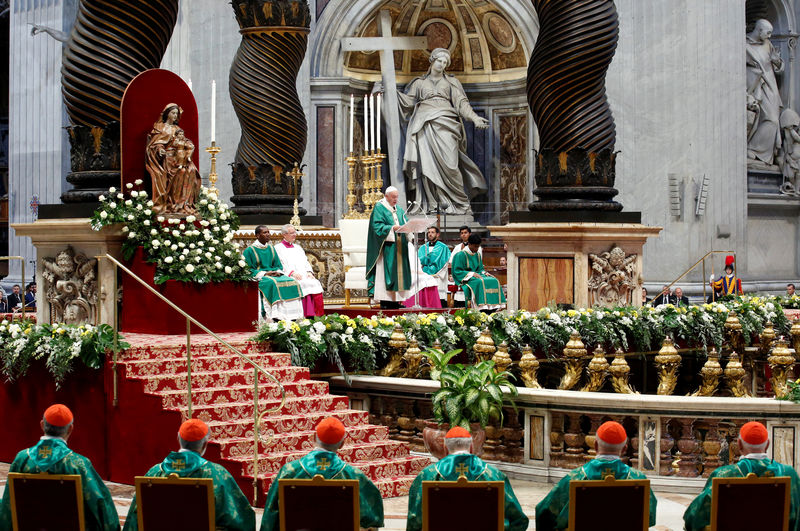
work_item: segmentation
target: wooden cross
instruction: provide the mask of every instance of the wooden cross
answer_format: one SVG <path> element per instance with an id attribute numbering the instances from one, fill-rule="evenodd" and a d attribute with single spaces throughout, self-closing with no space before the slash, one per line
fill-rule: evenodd
<path id="1" fill-rule="evenodd" d="M 324 471 L 328 469 L 331 465 L 331 463 L 327 458 L 323 458 L 316 461 L 316 465 L 320 470 Z"/>
<path id="2" fill-rule="evenodd" d="M 365 37 L 361 38 L 351 37 L 342 39 L 342 50 L 351 52 L 358 51 L 378 51 L 380 55 L 381 68 L 384 91 L 384 103 L 382 111 L 385 117 L 388 152 L 387 156 L 392 184 L 399 189 L 399 201 L 402 206 L 406 203 L 404 182 L 399 155 L 400 147 L 400 121 L 397 92 L 394 58 L 394 50 L 428 50 L 427 37 L 392 37 L 390 10 L 380 10 L 379 28 L 381 37 Z"/>
<path id="3" fill-rule="evenodd" d="M 456 472 L 459 474 L 459 477 L 463 476 L 466 477 L 466 473 L 469 471 L 469 467 L 466 464 L 462 463 L 455 468 Z"/>

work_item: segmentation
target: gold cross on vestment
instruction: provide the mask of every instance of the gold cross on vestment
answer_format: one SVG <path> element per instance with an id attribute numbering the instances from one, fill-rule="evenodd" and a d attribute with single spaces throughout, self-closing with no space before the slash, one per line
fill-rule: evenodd
<path id="1" fill-rule="evenodd" d="M 316 461 L 316 465 L 319 469 L 324 471 L 328 469 L 331 465 L 331 463 L 327 458 L 323 458 L 321 459 Z"/>
<path id="2" fill-rule="evenodd" d="M 455 469 L 459 476 L 465 476 L 466 478 L 466 473 L 468 472 L 469 468 L 466 464 L 462 463 L 455 468 Z"/>
<path id="3" fill-rule="evenodd" d="M 602 478 L 604 479 L 610 476 L 615 478 L 615 474 L 614 469 L 610 468 L 605 468 L 602 474 Z"/>
<path id="4" fill-rule="evenodd" d="M 175 460 L 172 464 L 172 468 L 176 470 L 184 470 L 186 464 L 185 460 L 181 459 L 182 460 Z"/>
<path id="5" fill-rule="evenodd" d="M 38 450 L 38 456 L 40 457 L 47 458 L 51 456 L 52 452 L 52 448 L 48 447 L 50 446 L 46 446 L 44 447 L 40 447 Z"/>

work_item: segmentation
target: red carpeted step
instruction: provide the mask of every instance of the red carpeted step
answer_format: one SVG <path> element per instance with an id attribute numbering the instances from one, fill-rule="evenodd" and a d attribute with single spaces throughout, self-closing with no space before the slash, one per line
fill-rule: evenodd
<path id="1" fill-rule="evenodd" d="M 239 385 L 248 385 L 252 386 L 254 374 L 253 370 L 235 370 L 228 371 L 192 372 L 192 388 L 225 387 Z M 141 377 L 137 378 L 145 380 L 144 391 L 152 393 L 169 390 L 185 390 L 187 386 L 187 374 L 185 373 L 166 374 Z M 304 380 L 310 378 L 309 369 L 295 366 L 268 369 L 269 373 L 282 383 Z M 262 375 L 259 380 L 266 382 L 266 378 Z"/>
<path id="2" fill-rule="evenodd" d="M 174 358 L 150 358 L 127 360 L 121 362 L 126 368 L 128 376 L 143 377 L 165 374 L 186 373 L 186 360 L 184 356 Z M 203 372 L 237 370 L 253 370 L 251 364 L 237 355 L 217 355 L 213 356 L 192 356 L 192 367 L 193 371 Z M 291 356 L 287 354 L 254 353 L 247 356 L 264 369 L 291 366 Z"/>
<path id="3" fill-rule="evenodd" d="M 346 462 L 365 461 L 372 459 L 382 459 L 401 458 L 410 455 L 407 446 L 399 441 L 389 440 L 382 440 L 373 442 L 349 443 L 340 450 L 339 454 Z M 260 461 L 266 462 L 258 468 L 266 473 L 274 473 L 287 462 L 301 458 L 313 448 L 313 443 L 309 442 L 307 447 L 297 448 L 287 452 L 276 452 L 267 441 L 262 440 L 259 446 Z M 215 439 L 214 443 L 220 447 L 220 454 L 231 460 L 240 461 L 252 461 L 253 445 L 253 437 L 246 437 L 223 439 Z M 252 475 L 252 466 L 247 469 Z"/>
<path id="4" fill-rule="evenodd" d="M 186 358 L 186 349 L 185 336 L 171 346 L 167 345 L 134 346 L 124 351 L 123 359 L 137 359 Z M 224 355 L 231 354 L 231 351 L 226 347 L 220 344 L 198 344 L 192 343 L 191 350 L 193 356 L 201 356 Z M 254 343 L 246 341 L 237 341 L 230 344 L 244 354 L 257 353 L 262 351 Z"/>
<path id="5" fill-rule="evenodd" d="M 245 402 L 253 400 L 253 385 L 237 385 L 223 388 L 218 387 L 202 388 L 193 387 L 192 398 L 194 406 L 209 404 L 216 404 L 230 402 Z M 287 398 L 297 398 L 301 397 L 314 398 L 328 393 L 328 383 L 312 380 L 301 380 L 296 382 L 283 383 L 285 393 Z M 162 402 L 165 408 L 176 409 L 186 406 L 186 389 L 161 391 L 154 394 L 162 396 Z M 259 384 L 259 401 L 280 400 L 280 391 L 278 386 L 274 384 L 267 385 Z"/>
<path id="6" fill-rule="evenodd" d="M 303 447 L 303 443 L 309 440 L 313 441 L 314 428 L 323 419 L 331 414 L 326 412 L 315 412 L 306 414 L 281 415 L 264 417 L 261 424 L 261 432 L 266 437 L 274 437 L 273 445 L 277 451 L 285 451 L 281 448 L 291 444 L 298 444 Z M 388 438 L 388 429 L 382 426 L 368 425 L 368 412 L 354 410 L 339 410 L 336 415 L 348 429 L 348 440 L 361 440 L 365 437 L 370 436 Z M 252 416 L 248 418 L 238 418 L 221 421 L 213 421 L 209 423 L 212 439 L 219 439 L 251 436 L 253 432 L 253 420 Z M 369 434 L 360 432 L 369 428 Z"/>
<path id="7" fill-rule="evenodd" d="M 326 394 L 313 397 L 288 398 L 281 409 L 267 415 L 283 415 L 304 414 L 318 412 L 323 412 L 331 414 L 340 410 L 346 410 L 349 406 L 349 401 L 347 397 Z M 193 417 L 198 418 L 206 422 L 235 418 L 252 418 L 254 407 L 253 400 L 242 402 L 230 402 L 202 405 L 193 404 Z M 281 400 L 259 401 L 259 413 L 279 406 Z M 175 409 L 187 412 L 189 408 L 183 405 Z"/>

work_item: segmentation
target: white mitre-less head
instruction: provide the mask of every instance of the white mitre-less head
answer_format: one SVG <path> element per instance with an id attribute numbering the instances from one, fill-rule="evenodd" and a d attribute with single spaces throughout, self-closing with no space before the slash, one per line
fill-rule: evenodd
<path id="1" fill-rule="evenodd" d="M 397 188 L 394 186 L 390 186 L 385 190 L 384 195 L 387 195 L 393 192 L 399 192 L 398 188 Z"/>

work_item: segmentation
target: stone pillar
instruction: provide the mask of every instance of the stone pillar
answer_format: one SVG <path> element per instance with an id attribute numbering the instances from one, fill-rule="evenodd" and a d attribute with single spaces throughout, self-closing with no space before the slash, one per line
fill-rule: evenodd
<path id="1" fill-rule="evenodd" d="M 669 432 L 669 417 L 661 417 L 660 432 L 660 453 L 659 474 L 665 476 L 673 474 L 672 462 L 673 458 L 671 451 L 674 445 L 674 440 Z"/>
<path id="2" fill-rule="evenodd" d="M 681 456 L 678 465 L 678 475 L 682 477 L 695 477 L 698 475 L 696 466 L 697 460 L 695 453 L 698 448 L 698 443 L 694 435 L 693 428 L 694 418 L 680 418 L 679 420 L 682 429 L 681 436 L 677 443 Z"/>
<path id="3" fill-rule="evenodd" d="M 703 445 L 703 449 L 705 456 L 703 463 L 703 471 L 702 476 L 707 478 L 714 470 L 720 466 L 720 460 L 719 455 L 721 448 L 718 429 L 719 423 L 719 419 L 712 418 L 707 420 L 708 428 Z"/>
<path id="4" fill-rule="evenodd" d="M 564 414 L 559 412 L 551 412 L 550 441 L 550 467 L 561 467 L 566 466 L 564 463 Z"/>
<path id="5" fill-rule="evenodd" d="M 565 461 L 564 466 L 571 468 L 576 468 L 584 463 L 584 446 L 585 437 L 581 430 L 580 423 L 581 413 L 575 412 L 568 412 L 567 415 L 569 422 L 569 427 L 567 432 L 564 436 L 564 440 L 566 447 L 565 454 Z"/>

